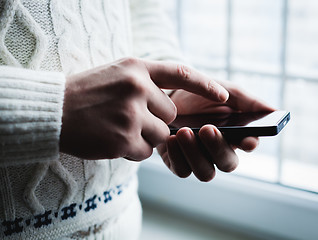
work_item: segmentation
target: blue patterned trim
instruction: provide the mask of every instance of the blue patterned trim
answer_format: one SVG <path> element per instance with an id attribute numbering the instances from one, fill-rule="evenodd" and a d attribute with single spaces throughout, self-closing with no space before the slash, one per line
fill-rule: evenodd
<path id="1" fill-rule="evenodd" d="M 45 227 L 50 226 L 53 222 L 60 221 L 64 221 L 68 219 L 73 218 L 80 212 L 87 213 L 92 211 L 98 208 L 99 206 L 107 204 L 112 201 L 114 196 L 122 195 L 123 190 L 127 187 L 129 183 L 125 183 L 109 189 L 103 192 L 101 196 L 95 195 L 93 196 L 82 203 L 73 203 L 69 205 L 62 208 L 59 211 L 47 210 L 44 213 L 36 215 L 26 219 L 21 218 L 17 218 L 12 221 L 2 221 L 1 225 L 3 226 L 2 234 L 0 235 L 10 236 L 14 234 L 20 233 L 30 227 L 37 228 Z"/>

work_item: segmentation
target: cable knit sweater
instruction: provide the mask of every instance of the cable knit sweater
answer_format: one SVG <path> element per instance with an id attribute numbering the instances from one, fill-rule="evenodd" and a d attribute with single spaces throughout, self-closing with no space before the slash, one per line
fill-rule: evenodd
<path id="1" fill-rule="evenodd" d="M 137 192 L 137 183 L 136 172 L 139 164 L 124 159 L 89 161 L 59 153 L 59 146 L 65 77 L 72 74 L 127 56 L 136 56 L 154 59 L 176 59 L 176 41 L 167 34 L 171 29 L 160 9 L 159 0 L 24 0 L 0 0 L 0 239 L 76 239 L 80 238 L 111 239 L 137 239 L 140 230 L 141 218 L 141 210 Z"/>

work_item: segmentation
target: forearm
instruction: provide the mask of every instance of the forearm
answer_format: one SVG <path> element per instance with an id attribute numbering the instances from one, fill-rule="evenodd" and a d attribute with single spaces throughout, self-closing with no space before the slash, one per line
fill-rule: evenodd
<path id="1" fill-rule="evenodd" d="M 65 79 L 63 74 L 54 72 L 43 72 L 11 67 L 1 66 L 0 69 L 0 160 L 0 166 L 34 162 L 40 162 L 54 160 L 58 158 L 59 152 L 59 138 L 61 125 Z"/>

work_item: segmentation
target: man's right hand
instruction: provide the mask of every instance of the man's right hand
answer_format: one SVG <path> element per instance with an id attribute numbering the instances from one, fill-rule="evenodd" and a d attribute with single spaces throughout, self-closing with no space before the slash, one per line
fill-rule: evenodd
<path id="1" fill-rule="evenodd" d="M 228 92 L 212 79 L 196 71 L 185 66 L 173 63 L 149 61 L 131 58 L 119 60 L 119 61 L 68 77 L 65 92 L 60 147 L 61 151 L 75 156 L 87 159 L 109 159 L 121 157 L 138 161 L 148 158 L 152 154 L 153 148 L 167 140 L 170 132 L 167 125 L 175 119 L 177 112 L 175 105 L 170 99 L 160 88 L 173 89 L 182 89 L 205 97 L 218 102 L 225 102 L 228 97 Z"/>

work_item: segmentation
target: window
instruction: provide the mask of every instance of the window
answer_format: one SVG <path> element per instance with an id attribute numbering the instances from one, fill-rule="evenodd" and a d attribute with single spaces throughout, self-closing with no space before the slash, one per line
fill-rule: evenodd
<path id="1" fill-rule="evenodd" d="M 277 108 L 291 111 L 291 121 L 279 136 L 261 139 L 260 147 L 252 153 L 237 152 L 240 158 L 240 165 L 234 173 L 229 175 L 218 173 L 216 179 L 208 184 L 195 183 L 195 179 L 179 180 L 164 174 L 164 170 L 146 164 L 140 171 L 141 196 L 178 208 L 190 214 L 199 213 L 206 218 L 237 225 L 246 229 L 258 231 L 277 237 L 301 239 L 315 239 L 318 233 L 316 225 L 318 221 L 318 72 L 318 2 L 314 0 L 199 0 L 178 0 L 174 1 L 166 1 L 170 14 L 176 21 L 176 31 L 179 36 L 181 46 L 187 59 L 192 65 L 218 79 L 227 79 L 237 83 L 253 94 L 260 97 Z M 154 183 L 158 192 L 152 192 Z M 174 189 L 168 189 L 165 184 Z M 228 199 L 234 199 L 233 203 Z"/>
<path id="2" fill-rule="evenodd" d="M 279 137 L 261 139 L 260 148 L 252 154 L 238 153 L 242 160 L 236 173 L 310 191 L 318 192 L 318 181 L 314 181 L 318 176 L 318 129 L 317 125 L 318 119 L 318 28 L 316 24 L 318 20 L 318 2 L 311 0 L 302 1 L 292 0 L 257 0 L 217 0 L 213 1 L 205 0 L 196 1 L 192 0 L 178 0 L 175 5 L 176 15 L 178 19 L 178 32 L 182 48 L 189 62 L 198 68 L 220 79 L 227 79 L 236 82 L 251 93 L 260 97 L 277 108 L 291 111 L 292 120 L 287 127 Z"/>

